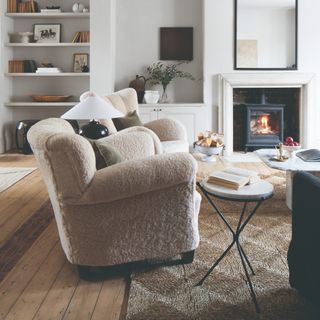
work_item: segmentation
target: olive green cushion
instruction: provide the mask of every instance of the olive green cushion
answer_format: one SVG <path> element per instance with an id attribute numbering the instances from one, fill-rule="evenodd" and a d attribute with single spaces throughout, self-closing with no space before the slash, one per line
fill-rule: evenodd
<path id="1" fill-rule="evenodd" d="M 112 146 L 108 143 L 105 138 L 101 138 L 103 139 L 94 140 L 88 139 L 92 146 L 96 157 L 96 166 L 97 170 L 122 162 L 124 159 L 122 155 Z"/>
<path id="2" fill-rule="evenodd" d="M 143 124 L 140 119 L 136 111 L 133 111 L 133 112 L 125 116 L 126 117 L 116 118 L 112 119 L 113 122 L 115 126 L 118 131 L 131 127 L 136 126 L 142 126 Z"/>

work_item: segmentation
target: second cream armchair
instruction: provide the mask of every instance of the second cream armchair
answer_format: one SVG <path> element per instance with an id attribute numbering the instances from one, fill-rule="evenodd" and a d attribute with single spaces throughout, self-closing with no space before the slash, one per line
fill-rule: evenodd
<path id="1" fill-rule="evenodd" d="M 183 125 L 179 122 L 175 120 L 171 119 L 164 118 L 144 124 L 144 127 L 149 129 L 155 133 L 158 137 L 161 143 L 163 153 L 182 152 L 189 152 L 189 145 L 186 130 Z M 106 97 L 113 105 L 116 108 L 120 111 L 125 115 L 134 111 L 139 112 L 139 107 L 138 102 L 137 95 L 135 90 L 131 88 L 127 88 L 107 96 Z M 117 131 L 112 121 L 110 120 L 104 120 L 100 122 L 108 127 L 110 133 L 116 133 Z"/>

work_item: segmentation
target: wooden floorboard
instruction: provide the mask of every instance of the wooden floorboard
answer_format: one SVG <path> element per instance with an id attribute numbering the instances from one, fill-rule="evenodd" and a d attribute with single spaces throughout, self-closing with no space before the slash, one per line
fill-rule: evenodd
<path id="1" fill-rule="evenodd" d="M 95 309 L 91 320 L 119 320 L 123 315 L 123 310 L 122 306 L 126 305 L 127 293 L 127 285 L 128 281 L 123 278 L 113 279 L 105 280 L 102 287 Z M 108 313 L 105 313 L 107 309 Z"/>
<path id="2" fill-rule="evenodd" d="M 12 216 L 7 219 L 0 227 L 0 246 L 14 234 L 15 232 L 26 220 L 30 218 L 32 214 L 38 209 L 48 200 L 48 196 L 46 190 L 38 190 L 37 196 L 32 198 L 32 199 L 21 207 L 13 205 L 14 210 L 7 210 L 12 213 Z"/>
<path id="3" fill-rule="evenodd" d="M 0 320 L 5 319 L 5 318 L 28 284 L 33 278 L 36 273 L 51 253 L 53 248 L 58 242 L 58 237 L 55 222 L 53 221 L 37 240 L 0 284 Z"/>
<path id="4" fill-rule="evenodd" d="M 75 267 L 70 264 L 66 262 L 64 266 L 60 272 L 53 285 L 49 290 L 47 295 L 36 314 L 34 319 L 39 320 L 45 319 L 48 320 L 60 320 L 64 315 L 69 305 L 71 299 L 77 287 L 79 282 L 79 278 Z"/>
<path id="5" fill-rule="evenodd" d="M 65 319 L 90 320 L 109 319 L 116 320 L 125 318 L 129 284 L 127 276 L 122 278 L 118 275 L 105 281 L 91 282 L 80 280 L 76 268 L 67 261 L 60 245 L 56 224 L 53 220 L 46 229 L 26 252 L 0 284 L 0 320 L 27 320 L 31 319 L 46 320 L 60 320 Z M 8 240 L 19 228 L 25 222 L 37 211 L 48 198 L 47 192 L 39 170 L 36 170 L 0 194 L 0 245 Z M 6 154 L 8 155 L 0 155 L 0 167 L 36 167 L 37 163 L 32 155 Z"/>
<path id="6" fill-rule="evenodd" d="M 66 259 L 63 253 L 59 242 L 57 242 L 55 246 L 39 269 L 23 291 L 15 303 L 11 308 L 9 312 L 5 318 L 5 320 L 28 319 L 32 319 L 41 305 L 47 294 L 53 284 L 66 261 Z"/>
<path id="7" fill-rule="evenodd" d="M 71 299 L 67 310 L 64 315 L 63 319 L 66 320 L 89 319 L 91 319 L 94 310 L 102 287 L 103 283 L 102 281 L 94 282 L 89 282 L 81 280 L 78 284 L 74 294 Z"/>

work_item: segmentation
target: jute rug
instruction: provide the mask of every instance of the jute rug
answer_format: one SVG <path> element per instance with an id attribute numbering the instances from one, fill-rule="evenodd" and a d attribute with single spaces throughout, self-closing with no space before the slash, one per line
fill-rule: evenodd
<path id="1" fill-rule="evenodd" d="M 264 179 L 273 183 L 275 187 L 275 196 L 264 203 L 246 228 L 241 237 L 243 246 L 256 272 L 252 279 L 259 304 L 262 310 L 260 314 L 256 314 L 237 251 L 234 249 L 219 265 L 201 287 L 195 287 L 195 285 L 232 241 L 230 233 L 203 197 L 200 214 L 199 223 L 201 242 L 199 247 L 196 251 L 195 260 L 192 264 L 188 265 L 172 267 L 162 267 L 133 274 L 130 289 L 128 306 L 127 319 L 135 320 L 168 319 L 183 320 L 188 319 L 241 320 L 258 319 L 279 320 L 308 319 L 316 319 L 312 313 L 312 309 L 296 291 L 290 288 L 288 281 L 288 269 L 286 257 L 288 246 L 291 236 L 291 214 L 285 204 L 285 178 L 283 172 L 271 170 L 264 165 L 255 163 L 252 168 L 260 171 Z M 231 222 L 236 223 L 238 219 L 240 207 L 233 202 L 217 201 L 219 206 Z M 224 163 L 208 164 L 199 163 L 199 179 L 212 171 L 224 167 Z M 251 166 L 246 164 L 246 169 Z M 235 164 L 240 167 L 244 165 Z"/>
<path id="2" fill-rule="evenodd" d="M 19 168 L 11 167 L 0 167 L 0 192 L 1 192 L 7 189 L 22 179 L 27 175 L 37 169 L 35 168 L 27 168 L 17 167 Z"/>

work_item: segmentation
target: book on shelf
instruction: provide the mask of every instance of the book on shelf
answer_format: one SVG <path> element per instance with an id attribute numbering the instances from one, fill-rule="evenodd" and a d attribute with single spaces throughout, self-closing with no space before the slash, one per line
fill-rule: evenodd
<path id="1" fill-rule="evenodd" d="M 46 74 L 60 73 L 62 72 L 60 68 L 52 67 L 38 67 L 36 71 L 36 73 L 48 73 Z"/>
<path id="2" fill-rule="evenodd" d="M 261 180 L 257 172 L 250 170 L 232 167 L 231 167 L 222 171 L 218 171 L 211 174 L 208 178 L 207 183 L 216 185 L 232 189 L 237 190 L 241 188 L 246 185 L 257 183 L 257 182 Z"/>
<path id="3" fill-rule="evenodd" d="M 9 13 L 13 13 L 17 12 L 17 8 L 18 2 L 17 0 L 7 0 L 7 12 Z"/>
<path id="4" fill-rule="evenodd" d="M 320 162 L 320 150 L 318 149 L 309 149 L 307 150 L 301 151 L 297 153 L 296 152 L 296 156 L 303 160 L 303 161 L 308 162 Z"/>
<path id="5" fill-rule="evenodd" d="M 18 0 L 7 0 L 7 12 L 10 13 L 33 13 L 38 12 L 38 4 L 37 2 L 32 0 L 23 2 Z"/>
<path id="6" fill-rule="evenodd" d="M 38 12 L 38 5 L 36 1 L 25 1 L 27 2 L 22 2 L 18 3 L 18 12 L 21 13 L 33 13 Z"/>
<path id="7" fill-rule="evenodd" d="M 76 32 L 72 40 L 72 43 L 89 43 L 90 41 L 90 31 L 79 31 L 77 32 Z"/>
<path id="8" fill-rule="evenodd" d="M 37 65 L 35 61 L 33 60 L 11 60 L 9 61 L 8 62 L 8 72 L 11 73 L 35 73 L 37 68 Z"/>
<path id="9" fill-rule="evenodd" d="M 59 9 L 49 9 L 45 8 L 47 9 L 41 9 L 41 13 L 60 13 L 62 12 L 61 8 Z"/>

